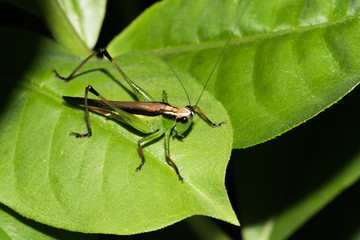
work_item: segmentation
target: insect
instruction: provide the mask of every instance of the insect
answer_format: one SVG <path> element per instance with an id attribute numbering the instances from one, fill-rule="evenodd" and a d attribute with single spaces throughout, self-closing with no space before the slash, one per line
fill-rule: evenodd
<path id="1" fill-rule="evenodd" d="M 101 48 L 89 55 L 67 78 L 63 77 L 56 73 L 56 77 L 66 82 L 72 79 L 75 74 L 79 71 L 82 66 L 92 58 L 98 54 L 103 54 L 114 66 L 131 87 L 136 97 L 139 101 L 109 101 L 100 94 L 89 84 L 85 89 L 85 94 L 84 98 L 78 97 L 63 96 L 63 99 L 70 104 L 78 106 L 84 107 L 86 112 L 86 119 L 88 132 L 84 134 L 73 132 L 69 133 L 79 138 L 89 137 L 92 136 L 92 132 L 89 113 L 89 110 L 93 111 L 106 117 L 111 118 L 131 126 L 139 131 L 149 135 L 138 140 L 138 149 L 141 159 L 141 163 L 136 169 L 137 171 L 141 169 L 145 162 L 142 146 L 145 143 L 161 137 L 165 135 L 165 152 L 166 158 L 175 171 L 180 181 L 184 181 L 176 164 L 171 158 L 169 152 L 169 144 L 170 136 L 178 136 L 183 137 L 183 134 L 187 131 L 191 124 L 196 111 L 200 114 L 209 125 L 213 127 L 220 127 L 224 122 L 215 124 L 210 121 L 197 105 L 206 86 L 201 93 L 195 105 L 191 107 L 190 99 L 184 87 L 184 89 L 189 101 L 189 105 L 185 107 L 178 107 L 168 104 L 167 95 L 163 90 L 163 98 L 162 102 L 154 101 L 152 97 L 144 90 L 133 82 L 121 69 L 109 54 L 105 48 Z M 88 98 L 89 91 L 100 99 L 92 99 Z M 171 69 L 181 83 L 182 84 L 175 72 Z"/>

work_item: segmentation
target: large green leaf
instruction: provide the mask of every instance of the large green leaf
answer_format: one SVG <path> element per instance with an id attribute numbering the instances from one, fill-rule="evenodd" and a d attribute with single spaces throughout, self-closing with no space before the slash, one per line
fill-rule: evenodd
<path id="1" fill-rule="evenodd" d="M 93 239 L 98 239 L 97 235 L 93 235 L 78 233 L 71 232 L 47 226 L 33 221 L 25 218 L 21 216 L 15 212 L 1 204 L 0 205 L 0 240 L 22 240 L 26 239 L 33 240 L 31 239 L 42 240 L 67 239 L 75 239 L 79 240 L 84 239 L 88 240 Z"/>
<path id="2" fill-rule="evenodd" d="M 178 67 L 189 72 L 199 81 L 204 83 L 209 76 L 216 61 L 230 36 L 232 40 L 228 46 L 208 87 L 215 97 L 223 103 L 231 118 L 234 128 L 234 147 L 239 148 L 254 145 L 272 138 L 296 126 L 317 114 L 341 98 L 359 83 L 360 63 L 360 32 L 359 23 L 360 1 L 290 1 L 285 0 L 277 1 L 211 1 L 173 0 L 160 2 L 149 9 L 130 25 L 127 29 L 111 42 L 108 48 L 111 53 L 116 55 L 131 49 L 138 49 L 157 53 Z"/>
<path id="3" fill-rule="evenodd" d="M 46 23 L 51 32 L 59 42 L 73 53 L 79 56 L 86 57 L 97 42 L 100 31 L 105 14 L 107 0 L 87 0 L 83 1 L 75 0 L 54 0 L 50 1 L 44 0 L 32 0 L 28 1 L 18 0 L 8 1 L 10 2 L 41 17 Z"/>
<path id="4" fill-rule="evenodd" d="M 70 131 L 87 131 L 83 110 L 65 104 L 61 97 L 62 95 L 83 97 L 85 87 L 90 84 L 110 100 L 134 100 L 117 71 L 108 61 L 91 61 L 83 70 L 104 69 L 83 74 L 67 84 L 54 77 L 53 69 L 64 75 L 69 74 L 82 60 L 68 54 L 53 42 L 32 34 L 2 29 L 2 35 L 7 37 L 0 40 L 0 44 L 9 47 L 2 52 L 7 56 L 0 61 L 3 67 L 0 73 L 4 81 L 21 80 L 9 99 L 0 120 L 0 201 L 25 216 L 50 225 L 76 231 L 127 234 L 137 233 L 161 228 L 192 215 L 202 215 L 211 216 L 235 224 L 239 224 L 229 202 L 224 185 L 225 172 L 232 146 L 232 129 L 230 121 L 224 108 L 210 95 L 205 93 L 202 100 L 202 110 L 215 122 L 226 121 L 225 126 L 218 128 L 212 128 L 197 115 L 191 129 L 184 138 L 170 140 L 171 154 L 185 180 L 181 184 L 172 168 L 165 160 L 163 139 L 147 145 L 144 149 L 146 162 L 141 172 L 134 171 L 140 162 L 137 146 L 137 140 L 144 136 L 131 128 L 95 114 L 90 114 L 93 131 L 92 138 L 80 139 L 68 135 Z M 170 103 L 181 106 L 189 104 L 181 86 L 167 65 L 161 59 L 140 53 L 133 52 L 115 59 L 127 74 L 156 99 L 161 100 L 163 90 L 167 91 Z M 175 69 L 185 85 L 190 96 L 198 96 L 203 88 L 192 77 Z M 25 56 L 33 56 L 33 59 L 19 60 L 14 53 L 14 49 Z M 27 39 L 29 45 L 25 46 L 21 45 L 22 39 Z M 118 84 L 112 77 L 120 79 Z"/>

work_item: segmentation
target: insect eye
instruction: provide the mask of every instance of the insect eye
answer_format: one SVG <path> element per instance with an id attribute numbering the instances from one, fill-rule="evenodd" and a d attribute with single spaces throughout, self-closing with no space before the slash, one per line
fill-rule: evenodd
<path id="1" fill-rule="evenodd" d="M 179 121 L 184 124 L 186 124 L 188 122 L 188 118 L 186 117 L 182 117 L 177 120 L 178 121 Z"/>

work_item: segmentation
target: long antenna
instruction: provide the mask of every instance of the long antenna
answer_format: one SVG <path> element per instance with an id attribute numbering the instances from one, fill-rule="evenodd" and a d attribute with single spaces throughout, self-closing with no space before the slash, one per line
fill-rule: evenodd
<path id="1" fill-rule="evenodd" d="M 183 84 L 179 77 L 171 65 L 161 56 L 160 57 L 168 66 L 176 77 L 180 83 L 182 87 L 183 88 L 188 100 L 190 107 L 191 105 L 191 103 L 190 98 L 186 90 L 186 89 Z"/>
<path id="2" fill-rule="evenodd" d="M 235 30 L 238 26 L 240 22 L 240 21 L 244 15 L 246 9 L 248 4 L 249 4 L 250 0 L 248 0 L 245 5 L 236 23 L 236 24 L 233 29 L 230 36 L 226 42 L 224 47 L 221 52 L 210 74 L 206 82 L 194 107 L 194 109 L 195 109 L 199 102 L 214 72 L 222 57 L 227 47 L 228 46 L 231 39 L 234 35 Z"/>

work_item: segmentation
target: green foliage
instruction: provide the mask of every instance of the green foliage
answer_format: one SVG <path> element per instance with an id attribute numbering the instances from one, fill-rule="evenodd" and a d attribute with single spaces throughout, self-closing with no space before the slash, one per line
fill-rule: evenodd
<path id="1" fill-rule="evenodd" d="M 341 98 L 359 83 L 360 60 L 359 21 L 360 2 L 332 1 L 314 1 L 310 3 L 306 1 L 275 1 L 241 1 L 237 3 L 233 1 L 203 1 L 201 2 L 180 1 L 164 1 L 151 8 L 135 21 L 120 35 L 109 44 L 109 51 L 116 55 L 132 49 L 151 51 L 163 56 L 174 65 L 190 73 L 202 83 L 206 81 L 220 53 L 226 44 L 231 32 L 235 33 L 207 90 L 211 92 L 226 108 L 231 118 L 234 128 L 234 148 L 241 148 L 251 146 L 268 140 L 292 128 L 317 114 Z"/>
<path id="2" fill-rule="evenodd" d="M 91 61 L 73 81 L 65 84 L 54 77 L 53 69 L 64 75 L 69 74 L 92 49 L 97 39 L 105 12 L 106 1 L 95 1 L 84 7 L 78 1 L 37 1 L 32 6 L 28 1 L 16 0 L 16 4 L 43 19 L 59 43 L 33 33 L 13 29 L 1 28 L 0 46 L 5 46 L 1 60 L 0 78 L 11 87 L 1 89 L 2 111 L 0 117 L 0 201 L 26 217 L 55 227 L 82 232 L 99 233 L 132 234 L 159 229 L 193 215 L 211 216 L 238 225 L 224 187 L 224 179 L 231 148 L 243 148 L 264 142 L 308 120 L 339 100 L 359 84 L 360 56 L 359 1 L 208 1 L 174 0 L 161 1 L 148 9 L 106 47 L 126 73 L 157 100 L 161 99 L 162 90 L 166 90 L 171 104 L 184 107 L 188 103 L 181 86 L 160 56 L 167 60 L 179 75 L 194 104 L 224 47 L 225 51 L 206 89 L 199 105 L 213 122 L 226 121 L 224 127 L 212 129 L 198 116 L 184 139 L 172 139 L 170 146 L 172 156 L 186 181 L 180 184 L 171 166 L 165 162 L 163 139 L 145 146 L 146 164 L 141 172 L 134 172 L 140 161 L 136 141 L 144 136 L 127 126 L 94 114 L 90 114 L 94 135 L 89 139 L 77 139 L 67 134 L 71 131 L 87 132 L 83 110 L 65 104 L 61 96 L 83 96 L 85 87 L 90 83 L 108 100 L 134 100 L 133 96 L 122 79 L 108 61 Z M 341 115 L 331 127 L 307 124 L 274 141 L 241 151 L 233 151 L 231 166 L 235 176 L 232 180 L 239 201 L 232 200 L 233 206 L 242 219 L 242 235 L 244 239 L 285 239 L 345 189 L 357 181 L 360 175 L 359 150 L 356 139 L 360 129 L 351 116 Z M 209 222 L 193 218 L 189 223 L 200 236 L 208 236 L 207 227 L 214 230 L 213 238 L 228 238 Z M 3 220 L 16 213 L 4 207 L 5 212 L 0 214 L 0 236 L 9 236 Z M 308 155 L 303 150 L 310 146 L 317 149 Z M 15 227 L 23 228 L 24 222 L 14 221 Z M 40 228 L 25 222 L 35 232 Z M 315 132 L 315 137 L 303 139 Z M 338 126 L 345 130 L 335 131 Z"/>
<path id="3" fill-rule="evenodd" d="M 0 134 L 4 142 L 1 149 L 2 156 L 1 169 L 1 200 L 24 215 L 50 225 L 77 231 L 128 234 L 152 230 L 193 215 L 208 215 L 238 224 L 227 197 L 224 185 L 225 169 L 230 156 L 232 141 L 231 124 L 223 107 L 208 94 L 204 95 L 202 103 L 205 112 L 209 112 L 209 117 L 217 121 L 224 120 L 228 122 L 225 127 L 213 129 L 204 122 L 200 117 L 196 117 L 193 128 L 184 139 L 174 139 L 171 143 L 171 153 L 185 180 L 184 185 L 179 181 L 171 166 L 166 163 L 163 140 L 147 145 L 144 150 L 147 162 L 141 172 L 134 171 L 141 161 L 137 149 L 137 140 L 143 136 L 129 127 L 91 113 L 93 137 L 86 139 L 78 139 L 69 135 L 69 131 L 86 131 L 83 110 L 72 107 L 64 103 L 60 96 L 83 96 L 85 87 L 90 83 L 109 100 L 133 100 L 128 88 L 124 89 L 121 85 L 124 81 L 113 81 L 112 77 L 119 79 L 120 75 L 109 61 L 93 61 L 83 70 L 102 69 L 104 70 L 85 74 L 66 84 L 54 77 L 53 68 L 63 74 L 69 74 L 81 60 L 68 55 L 50 40 L 38 37 L 39 47 L 36 51 L 40 56 L 26 73 L 8 106 L 8 112 L 4 114 L 1 123 Z M 178 81 L 164 62 L 157 58 L 139 53 L 133 52 L 114 59 L 134 81 L 159 100 L 162 96 L 162 88 L 167 90 L 169 102 L 182 106 L 187 105 L 187 99 Z M 199 95 L 202 89 L 196 80 L 185 74 L 179 73 L 190 95 Z M 3 30 L 9 38 L 13 40 L 14 47 L 18 45 L 20 40 L 32 38 L 31 34 L 8 30 Z"/>

